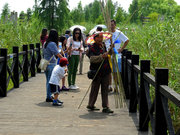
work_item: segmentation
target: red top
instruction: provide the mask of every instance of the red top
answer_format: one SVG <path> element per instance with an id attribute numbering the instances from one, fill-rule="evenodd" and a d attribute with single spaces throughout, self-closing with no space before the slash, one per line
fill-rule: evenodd
<path id="1" fill-rule="evenodd" d="M 48 35 L 44 36 L 46 37 L 40 39 L 40 40 L 42 44 L 42 47 L 46 41 L 48 37 Z"/>

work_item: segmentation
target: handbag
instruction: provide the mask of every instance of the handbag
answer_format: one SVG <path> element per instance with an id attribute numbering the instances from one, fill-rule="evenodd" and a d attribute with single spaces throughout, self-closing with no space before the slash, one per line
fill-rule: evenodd
<path id="1" fill-rule="evenodd" d="M 47 66 L 50 62 L 54 55 L 50 58 L 50 60 L 49 61 L 43 58 L 40 60 L 40 64 L 39 64 L 38 68 L 45 71 L 47 67 Z"/>
<path id="2" fill-rule="evenodd" d="M 87 76 L 89 79 L 93 79 L 96 74 L 97 71 L 95 70 L 89 70 L 87 74 Z"/>

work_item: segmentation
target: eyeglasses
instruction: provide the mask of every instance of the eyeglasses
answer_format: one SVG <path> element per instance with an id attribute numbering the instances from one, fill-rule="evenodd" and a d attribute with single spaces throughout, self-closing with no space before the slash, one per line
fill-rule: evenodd
<path id="1" fill-rule="evenodd" d="M 76 32 L 75 34 L 81 34 L 77 32 Z"/>

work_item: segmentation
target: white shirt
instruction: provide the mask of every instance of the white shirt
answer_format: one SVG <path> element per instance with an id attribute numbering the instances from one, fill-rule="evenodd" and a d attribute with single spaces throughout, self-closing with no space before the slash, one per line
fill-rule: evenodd
<path id="1" fill-rule="evenodd" d="M 60 65 L 56 65 L 53 70 L 51 75 L 49 83 L 51 84 L 58 85 L 59 85 L 60 80 L 64 77 L 65 71 L 65 67 L 61 67 Z"/>
<path id="2" fill-rule="evenodd" d="M 118 30 L 117 30 L 113 33 L 112 38 L 112 40 L 115 46 L 115 50 L 116 48 L 117 50 L 120 49 L 121 45 L 121 42 L 125 43 L 128 39 L 128 37 L 123 34 L 124 33 Z M 107 40 L 105 44 L 106 44 L 107 51 L 110 47 L 111 43 L 111 41 L 109 40 Z"/>
<path id="3" fill-rule="evenodd" d="M 79 41 L 73 41 L 74 46 L 73 44 L 72 48 L 73 51 L 72 52 L 71 54 L 74 55 L 80 55 L 80 52 L 78 51 L 73 50 L 74 49 L 77 49 L 81 47 L 81 42 Z"/>

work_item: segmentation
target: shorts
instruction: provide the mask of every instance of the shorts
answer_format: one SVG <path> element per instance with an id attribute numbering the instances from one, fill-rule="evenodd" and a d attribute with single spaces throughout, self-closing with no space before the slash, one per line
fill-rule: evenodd
<path id="1" fill-rule="evenodd" d="M 60 93 L 60 89 L 59 85 L 50 84 L 51 93 L 54 94 L 59 94 Z"/>

